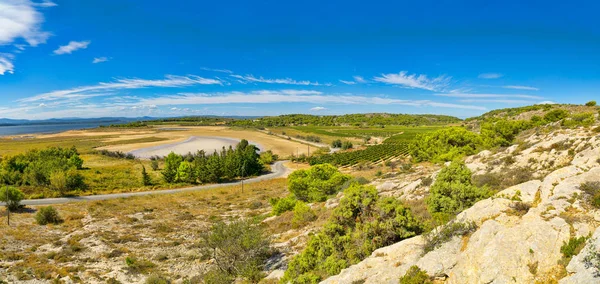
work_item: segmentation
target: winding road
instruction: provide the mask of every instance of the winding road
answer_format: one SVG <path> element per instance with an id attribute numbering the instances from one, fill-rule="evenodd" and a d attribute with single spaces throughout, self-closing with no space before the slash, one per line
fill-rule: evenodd
<path id="1" fill-rule="evenodd" d="M 33 206 L 42 205 L 47 205 L 60 204 L 72 202 L 91 201 L 105 200 L 138 196 L 168 194 L 197 191 L 217 188 L 240 184 L 241 184 L 241 181 L 237 181 L 233 182 L 223 183 L 217 184 L 203 185 L 185 188 L 174 189 L 137 192 L 133 192 L 109 194 L 85 196 L 56 198 L 34 199 L 23 200 L 20 204 Z M 291 170 L 284 165 L 285 161 L 278 161 L 272 165 L 272 171 L 271 173 L 248 179 L 243 181 L 245 184 L 258 182 L 283 177 L 285 177 Z M 4 203 L 0 202 L 0 206 L 4 206 Z"/>

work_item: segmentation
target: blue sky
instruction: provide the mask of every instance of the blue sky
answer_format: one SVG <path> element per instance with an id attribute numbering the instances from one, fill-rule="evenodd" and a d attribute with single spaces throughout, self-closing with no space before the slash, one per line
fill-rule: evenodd
<path id="1" fill-rule="evenodd" d="M 68 117 L 219 115 L 274 115 L 290 113 L 331 114 L 371 112 L 447 114 L 462 117 L 474 116 L 493 109 L 543 103 L 581 103 L 598 98 L 600 87 L 600 5 L 595 1 L 240 1 L 152 1 L 0 0 L 0 117 L 34 119 Z"/>

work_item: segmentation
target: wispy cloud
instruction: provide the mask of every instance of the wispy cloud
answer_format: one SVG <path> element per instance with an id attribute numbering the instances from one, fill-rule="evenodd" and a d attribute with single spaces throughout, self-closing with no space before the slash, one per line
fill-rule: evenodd
<path id="1" fill-rule="evenodd" d="M 158 105 L 199 105 L 228 104 L 249 103 L 258 104 L 281 103 L 343 104 L 384 105 L 392 104 L 419 107 L 429 106 L 434 107 L 486 110 L 485 107 L 478 106 L 446 103 L 427 100 L 405 100 L 388 98 L 381 96 L 366 96 L 347 94 L 333 94 L 329 95 L 317 94 L 310 90 L 286 90 L 282 91 L 264 90 L 259 91 L 245 92 L 209 93 L 187 93 L 150 98 L 142 98 L 139 103 Z"/>
<path id="2" fill-rule="evenodd" d="M 105 57 L 97 57 L 99 58 L 94 58 L 92 62 L 93 63 L 95 64 L 104 62 L 109 61 L 109 58 Z"/>
<path id="3" fill-rule="evenodd" d="M 538 88 L 529 86 L 513 85 L 505 85 L 507 86 L 503 86 L 503 88 L 508 89 L 528 90 L 537 91 L 540 89 Z"/>
<path id="4" fill-rule="evenodd" d="M 14 70 L 14 65 L 12 61 L 14 57 L 10 54 L 6 54 L 0 53 L 0 75 L 5 75 L 3 74 L 8 73 L 13 74 Z"/>
<path id="5" fill-rule="evenodd" d="M 483 94 L 463 93 L 440 93 L 434 95 L 437 96 L 448 97 L 461 98 L 478 99 L 485 98 L 511 98 L 532 99 L 543 99 L 543 97 L 537 96 L 528 95 L 520 94 Z"/>
<path id="6" fill-rule="evenodd" d="M 348 85 L 352 85 L 365 83 L 367 82 L 363 77 L 359 76 L 353 76 L 353 81 L 342 80 L 338 80 L 342 83 Z"/>
<path id="7" fill-rule="evenodd" d="M 317 112 L 320 111 L 327 110 L 327 108 L 319 106 L 315 107 L 314 107 L 309 110 Z"/>
<path id="8" fill-rule="evenodd" d="M 366 83 L 367 81 L 361 76 L 353 76 L 353 77 L 355 81 L 355 82 L 360 83 Z"/>
<path id="9" fill-rule="evenodd" d="M 199 69 L 207 71 L 223 73 L 232 74 L 233 72 L 233 71 L 226 69 L 216 69 L 204 67 L 202 67 Z"/>
<path id="10" fill-rule="evenodd" d="M 238 79 L 244 82 L 260 83 L 275 84 L 287 84 L 291 85 L 320 86 L 332 86 L 328 83 L 323 84 L 318 82 L 304 81 L 298 81 L 290 78 L 276 79 L 269 79 L 261 77 L 256 77 L 252 75 L 240 75 L 232 74 L 231 77 Z"/>
<path id="11" fill-rule="evenodd" d="M 33 3 L 34 6 L 46 8 L 49 7 L 53 7 L 58 6 L 57 4 L 53 2 L 48 0 L 45 0 L 40 3 Z"/>
<path id="12" fill-rule="evenodd" d="M 338 80 L 342 83 L 348 85 L 353 85 L 357 84 L 356 82 L 352 81 Z"/>
<path id="13" fill-rule="evenodd" d="M 61 46 L 57 49 L 53 51 L 56 55 L 70 54 L 75 51 L 81 49 L 86 49 L 91 42 L 92 41 L 70 41 L 68 45 Z"/>
<path id="14" fill-rule="evenodd" d="M 529 104 L 534 103 L 534 101 L 528 100 L 523 100 L 503 99 L 466 99 L 462 100 L 459 100 L 459 102 L 468 103 L 495 103 L 514 104 Z"/>
<path id="15" fill-rule="evenodd" d="M 409 88 L 415 88 L 428 90 L 433 91 L 439 91 L 445 89 L 450 83 L 451 77 L 449 77 L 444 75 L 429 79 L 426 75 L 408 74 L 407 71 L 402 71 L 396 75 L 395 73 L 389 74 L 382 74 L 381 77 L 374 77 L 373 80 L 379 82 L 396 85 L 398 85 Z"/>
<path id="16" fill-rule="evenodd" d="M 88 97 L 97 96 L 97 92 L 104 92 L 122 89 L 138 89 L 150 87 L 160 87 L 164 88 L 181 87 L 196 85 L 206 85 L 223 84 L 218 80 L 205 78 L 193 75 L 184 76 L 166 75 L 165 79 L 151 80 L 134 78 L 124 79 L 117 79 L 116 81 L 107 83 L 100 83 L 96 85 L 78 87 L 65 90 L 59 90 L 30 97 L 19 100 L 19 102 L 26 103 L 26 102 L 49 101 L 63 99 L 71 99 L 75 97 Z"/>
<path id="17" fill-rule="evenodd" d="M 483 73 L 478 75 L 478 78 L 485 79 L 497 79 L 503 77 L 503 74 L 497 73 Z"/>

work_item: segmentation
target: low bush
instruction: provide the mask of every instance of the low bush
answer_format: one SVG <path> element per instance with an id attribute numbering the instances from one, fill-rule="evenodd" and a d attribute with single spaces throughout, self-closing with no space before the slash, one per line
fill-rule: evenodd
<path id="1" fill-rule="evenodd" d="M 428 284 L 432 283 L 430 278 L 426 271 L 422 270 L 417 266 L 413 264 L 405 274 L 404 276 L 400 277 L 399 282 L 399 284 Z"/>
<path id="2" fill-rule="evenodd" d="M 500 171 L 493 173 L 487 173 L 473 176 L 472 179 L 473 184 L 478 187 L 487 187 L 491 190 L 495 191 L 500 190 L 519 184 L 526 182 L 533 179 L 533 170 L 528 167 L 515 167 L 517 168 L 504 169 Z"/>
<path id="3" fill-rule="evenodd" d="M 471 177 L 471 172 L 463 162 L 455 161 L 448 166 L 442 169 L 438 175 L 435 182 L 430 189 L 430 194 L 426 201 L 430 213 L 437 213 L 456 214 L 465 209 L 470 207 L 477 201 L 490 197 L 492 193 L 485 187 L 480 188 L 472 184 Z"/>
<path id="4" fill-rule="evenodd" d="M 587 194 L 587 199 L 593 207 L 600 208 L 600 182 L 592 182 L 588 181 L 581 184 L 580 185 L 580 190 L 581 190 Z"/>
<path id="5" fill-rule="evenodd" d="M 510 207 L 513 214 L 518 216 L 522 216 L 528 213 L 529 209 L 531 208 L 531 204 L 529 203 L 518 201 L 511 204 Z"/>
<path id="6" fill-rule="evenodd" d="M 169 279 L 163 276 L 155 274 L 152 274 L 154 275 L 150 275 L 145 281 L 145 284 L 170 284 L 171 282 Z"/>
<path id="7" fill-rule="evenodd" d="M 563 255 L 563 257 L 570 260 L 573 256 L 577 255 L 585 246 L 587 239 L 587 237 L 582 236 L 580 237 L 573 237 L 568 240 L 568 242 L 564 241 L 562 246 L 561 246 L 560 250 Z"/>
<path id="8" fill-rule="evenodd" d="M 335 167 L 329 164 L 322 164 L 320 165 L 316 165 L 306 170 L 297 170 L 290 174 L 288 178 L 288 187 L 297 199 L 306 202 L 321 202 L 326 200 L 330 196 L 337 193 L 345 182 L 351 179 L 351 177 L 342 173 Z"/>
<path id="9" fill-rule="evenodd" d="M 35 217 L 36 222 L 40 225 L 53 224 L 58 224 L 63 222 L 63 221 L 59 214 L 57 210 L 51 206 L 46 206 L 48 207 L 41 207 L 36 214 Z"/>
<path id="10" fill-rule="evenodd" d="M 125 258 L 125 262 L 128 270 L 133 273 L 146 273 L 156 266 L 155 264 L 149 261 L 145 260 L 140 260 L 137 258 L 133 256 L 129 256 Z"/>
<path id="11" fill-rule="evenodd" d="M 302 227 L 308 223 L 315 220 L 317 217 L 313 210 L 305 203 L 301 201 L 297 201 L 295 205 L 293 211 L 292 226 L 298 228 L 298 227 Z"/>
<path id="12" fill-rule="evenodd" d="M 420 184 L 422 187 L 426 187 L 430 186 L 433 182 L 433 178 L 429 176 L 427 177 L 426 177 L 422 179 Z"/>
<path id="13" fill-rule="evenodd" d="M 299 254 L 295 256 L 289 264 L 284 276 L 281 282 L 302 283 L 315 283 L 330 275 L 338 274 L 341 270 L 366 258 L 376 249 L 416 235 L 422 232 L 422 226 L 409 209 L 398 200 L 393 198 L 380 198 L 375 188 L 354 184 L 344 191 L 344 196 L 321 231 L 311 236 L 305 249 Z"/>
<path id="14" fill-rule="evenodd" d="M 597 102 L 596 104 L 596 101 L 593 100 L 588 102 L 584 105 L 589 106 L 596 106 Z"/>
<path id="15" fill-rule="evenodd" d="M 262 271 L 266 261 L 270 255 L 270 240 L 261 226 L 250 219 L 245 219 L 231 222 L 227 224 L 222 222 L 217 223 L 212 226 L 211 230 L 201 235 L 201 249 L 206 258 L 214 259 L 214 267 L 203 276 L 205 283 L 232 283 L 235 278 L 244 279 L 252 283 L 257 283 L 264 276 Z"/>
<path id="16" fill-rule="evenodd" d="M 586 268 L 589 269 L 591 268 L 593 273 L 594 277 L 600 277 L 600 250 L 598 250 L 595 244 L 596 240 L 592 239 L 590 242 L 587 254 L 584 257 L 583 262 Z"/>
<path id="17" fill-rule="evenodd" d="M 5 203 L 9 211 L 15 211 L 20 208 L 20 203 L 24 198 L 24 193 L 15 187 L 9 186 L 3 186 L 5 187 L 0 187 L 0 201 Z"/>
<path id="18" fill-rule="evenodd" d="M 432 251 L 439 247 L 443 244 L 447 242 L 456 236 L 463 236 L 473 232 L 478 228 L 474 222 L 461 222 L 451 221 L 451 222 L 443 226 L 424 235 L 425 240 L 425 244 L 423 248 L 425 254 L 426 253 Z"/>
<path id="19" fill-rule="evenodd" d="M 293 210 L 296 205 L 297 199 L 292 195 L 288 195 L 287 197 L 281 198 L 271 198 L 269 201 L 272 207 L 272 212 L 273 214 L 278 216 L 285 212 Z"/>

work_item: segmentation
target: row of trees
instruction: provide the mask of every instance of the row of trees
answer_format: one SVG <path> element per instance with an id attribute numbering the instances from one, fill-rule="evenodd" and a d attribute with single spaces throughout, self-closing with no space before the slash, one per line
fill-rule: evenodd
<path id="1" fill-rule="evenodd" d="M 274 117 L 264 117 L 257 119 L 235 120 L 229 122 L 228 125 L 248 127 L 272 127 L 295 126 L 305 125 L 316 126 L 337 126 L 344 125 L 367 126 L 400 125 L 412 126 L 421 125 L 444 124 L 461 122 L 461 120 L 455 117 L 442 115 L 423 115 L 401 114 L 376 113 L 374 114 L 357 114 L 320 116 L 300 114 L 283 115 Z"/>
<path id="2" fill-rule="evenodd" d="M 68 190 L 72 190 L 85 189 L 84 177 L 78 172 L 83 168 L 83 161 L 75 147 L 70 148 L 51 147 L 41 150 L 31 150 L 21 154 L 3 158 L 0 164 L 0 183 L 9 185 L 45 187 L 63 193 Z"/>
<path id="3" fill-rule="evenodd" d="M 178 182 L 187 183 L 215 183 L 243 176 L 251 176 L 260 174 L 263 169 L 263 165 L 260 160 L 257 147 L 253 145 L 249 145 L 247 140 L 243 140 L 234 147 L 224 148 L 219 152 L 215 152 L 212 154 L 207 154 L 203 151 L 199 151 L 195 154 L 179 155 L 171 152 L 165 159 L 165 164 L 162 173 L 163 179 L 168 183 L 174 183 Z"/>

